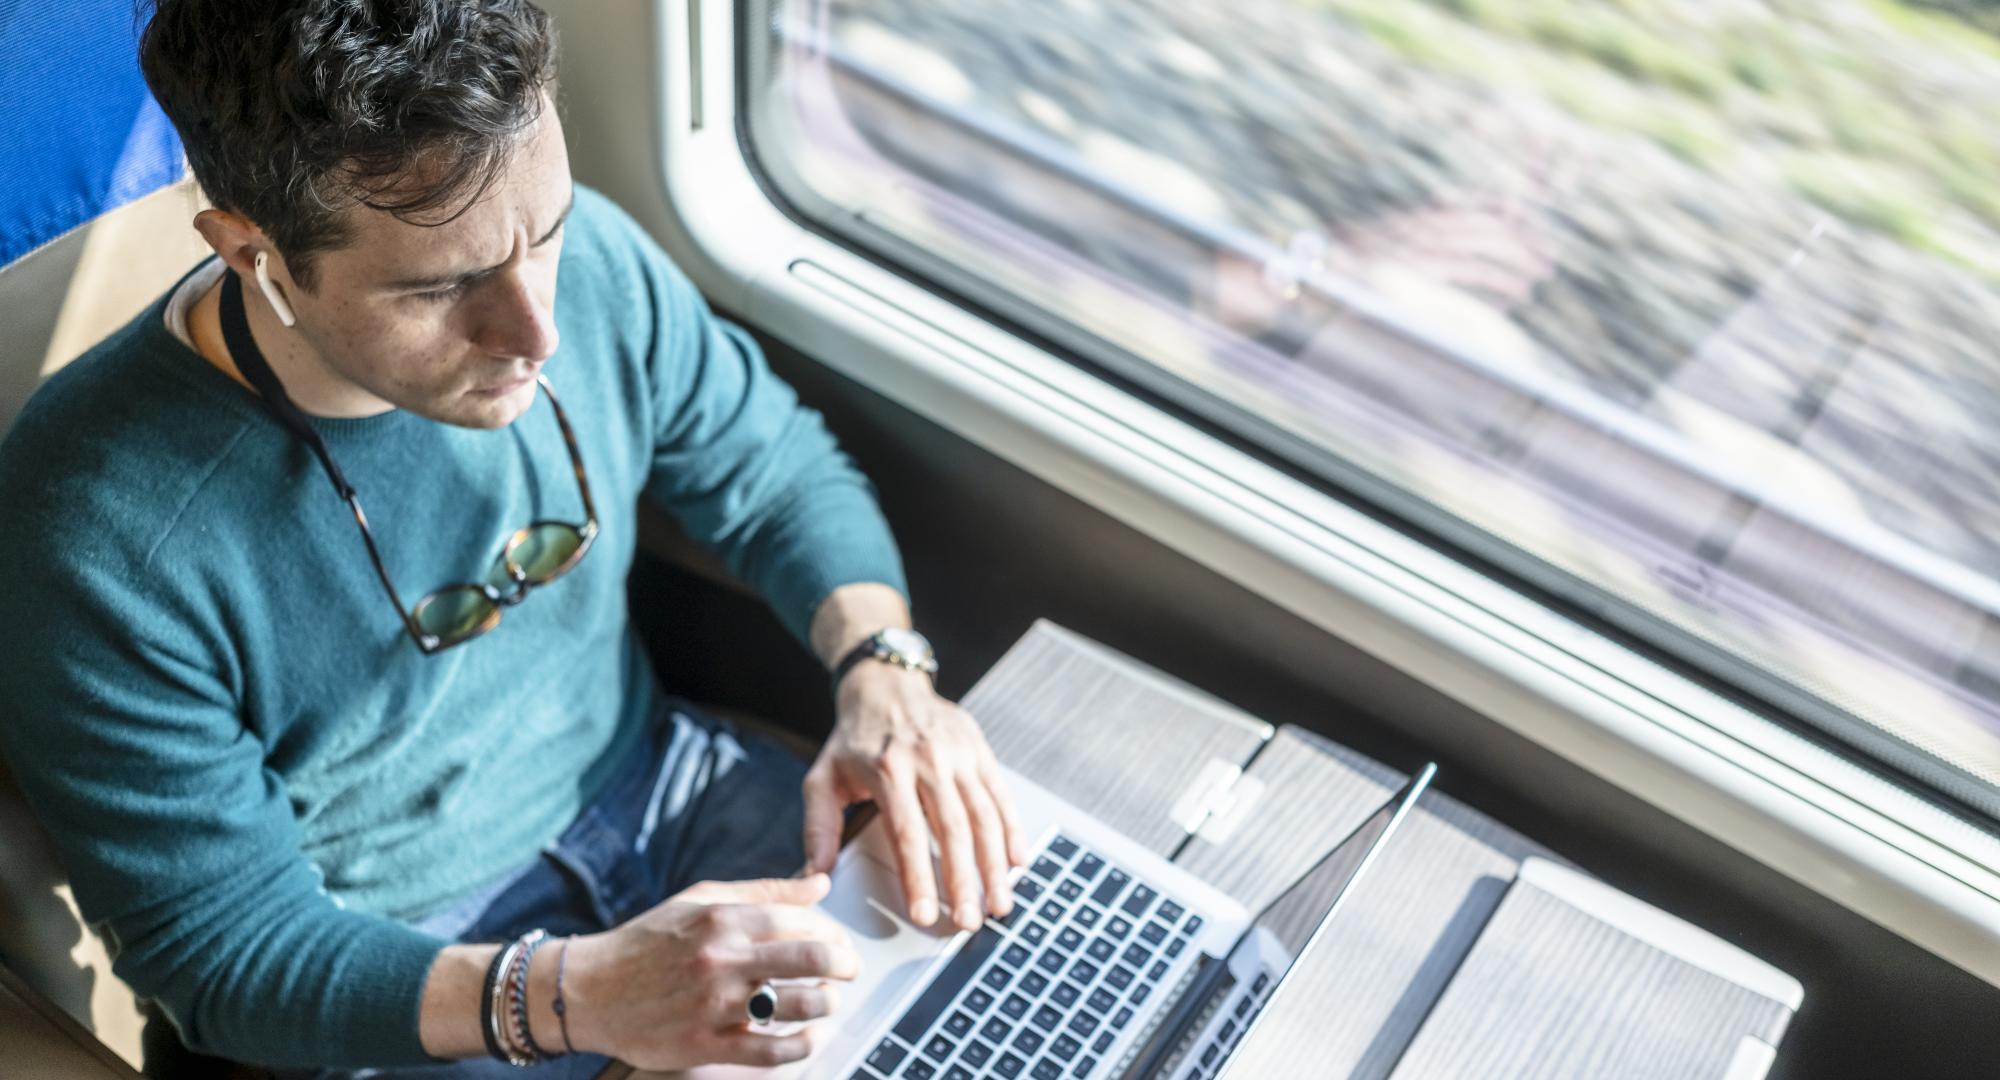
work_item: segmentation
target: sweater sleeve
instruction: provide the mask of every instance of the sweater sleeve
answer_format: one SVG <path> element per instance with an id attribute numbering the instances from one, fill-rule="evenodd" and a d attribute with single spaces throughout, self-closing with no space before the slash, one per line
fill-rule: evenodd
<path id="1" fill-rule="evenodd" d="M 821 601 L 838 586 L 859 582 L 884 583 L 908 595 L 900 555 L 868 481 L 837 445 L 818 412 L 801 404 L 792 388 L 774 374 L 749 333 L 713 315 L 695 287 L 647 240 L 643 274 L 653 313 L 647 349 L 654 403 L 655 446 L 647 490 L 650 496 L 677 517 L 695 540 L 719 554 L 734 574 L 764 595 L 790 633 L 808 644 L 810 622 Z"/>
<path id="2" fill-rule="evenodd" d="M 72 537 L 81 547 L 57 567 L 41 562 L 0 593 L 0 652 L 8 669 L 0 696 L 0 745 L 38 818 L 51 834 L 85 918 L 106 936 L 116 972 L 141 996 L 155 998 L 191 1048 L 265 1065 L 384 1065 L 428 1062 L 417 1033 L 423 983 L 442 942 L 386 919 L 345 910 L 321 888 L 318 870 L 306 860 L 283 782 L 266 764 L 261 739 L 239 719 L 225 621 L 202 609 L 203 591 L 157 572 L 144 557 Z"/>

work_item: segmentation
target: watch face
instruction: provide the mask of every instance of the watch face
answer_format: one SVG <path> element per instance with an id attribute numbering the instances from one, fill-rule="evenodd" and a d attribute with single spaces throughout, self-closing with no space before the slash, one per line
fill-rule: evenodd
<path id="1" fill-rule="evenodd" d="M 919 661 L 931 657 L 933 651 L 931 645 L 923 635 L 912 630 L 897 628 L 886 628 L 880 632 L 880 641 L 890 652 L 913 661 Z"/>

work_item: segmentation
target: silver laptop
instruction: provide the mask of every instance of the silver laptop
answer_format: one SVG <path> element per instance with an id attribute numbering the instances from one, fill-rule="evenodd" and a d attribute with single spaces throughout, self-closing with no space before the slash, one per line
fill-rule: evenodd
<path id="1" fill-rule="evenodd" d="M 1400 792 L 1257 913 L 1081 810 L 1011 771 L 1006 774 L 1036 854 L 1014 880 L 1015 907 L 1007 920 L 990 919 L 976 932 L 919 928 L 907 922 L 892 848 L 878 819 L 842 849 L 823 908 L 851 931 L 863 962 L 862 977 L 841 991 L 845 1004 L 820 1051 L 804 1062 L 771 1071 L 708 1066 L 689 1075 L 706 1079 L 743 1076 L 855 1080 L 1050 1080 L 1067 1077 L 1125 1080 L 1210 1080 L 1225 1071 L 1234 1051 L 1431 781 L 1435 766 L 1426 765 Z"/>

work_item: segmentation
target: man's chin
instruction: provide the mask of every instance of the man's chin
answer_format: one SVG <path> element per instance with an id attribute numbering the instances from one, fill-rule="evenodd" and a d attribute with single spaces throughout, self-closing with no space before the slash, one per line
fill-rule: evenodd
<path id="1" fill-rule="evenodd" d="M 521 386 L 497 395 L 468 391 L 421 412 L 430 419 L 460 427 L 480 429 L 497 429 L 511 424 L 526 412 L 533 403 L 537 390 L 535 382 L 530 379 Z"/>

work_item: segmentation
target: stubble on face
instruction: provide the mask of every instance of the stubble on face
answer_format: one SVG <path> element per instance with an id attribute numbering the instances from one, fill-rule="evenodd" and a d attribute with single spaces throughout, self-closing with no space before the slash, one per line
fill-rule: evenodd
<path id="1" fill-rule="evenodd" d="M 562 224 L 574 195 L 560 122 L 551 106 L 516 142 L 495 182 L 453 218 L 439 222 L 403 221 L 388 213 L 359 206 L 349 210 L 350 241 L 319 256 L 317 286 L 305 300 L 298 329 L 329 372 L 390 405 L 444 423 L 473 428 L 501 428 L 524 414 L 536 396 L 534 377 L 556 349 L 553 316 Z"/>

